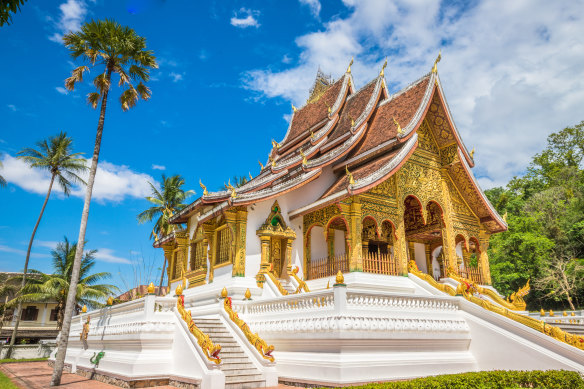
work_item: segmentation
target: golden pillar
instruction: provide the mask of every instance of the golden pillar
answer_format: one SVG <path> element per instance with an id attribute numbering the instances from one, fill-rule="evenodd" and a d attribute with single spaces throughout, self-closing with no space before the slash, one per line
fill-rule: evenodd
<path id="1" fill-rule="evenodd" d="M 398 202 L 398 218 L 396 222 L 395 234 L 397 238 L 394 244 L 394 257 L 396 262 L 398 275 L 406 276 L 408 273 L 408 250 L 406 237 L 405 232 L 405 223 L 404 216 L 405 208 L 403 200 Z"/>
<path id="2" fill-rule="evenodd" d="M 478 263 L 481 276 L 483 283 L 487 285 L 491 285 L 491 280 L 490 267 L 488 255 L 487 250 L 489 246 L 489 242 L 490 234 L 483 228 L 481 228 L 479 234 L 480 254 L 478 259 Z"/>
<path id="3" fill-rule="evenodd" d="M 408 241 L 408 253 L 409 261 L 415 261 L 415 246 L 414 242 L 410 241 Z"/>
<path id="4" fill-rule="evenodd" d="M 235 236 L 233 237 L 235 242 L 235 255 L 232 274 L 234 276 L 239 276 L 241 277 L 245 276 L 245 266 L 246 244 L 247 211 L 246 209 L 239 209 L 236 213 L 235 232 Z"/>
<path id="5" fill-rule="evenodd" d="M 446 267 L 446 273 L 448 268 L 454 268 L 454 269 L 458 275 L 459 269 L 457 265 L 455 235 L 453 227 L 453 215 L 451 198 L 447 182 L 449 180 L 448 173 L 444 167 L 441 171 L 442 200 L 443 212 L 443 220 L 444 222 L 441 229 L 443 244 L 443 251 L 442 249 L 444 264 L 445 269 Z"/>
<path id="6" fill-rule="evenodd" d="M 286 264 L 287 262 L 286 268 L 287 274 L 292 277 L 292 244 L 293 240 L 289 238 L 286 241 Z"/>
<path id="7" fill-rule="evenodd" d="M 362 241 L 362 206 L 358 197 L 354 196 L 350 205 L 347 211 L 347 207 L 343 207 L 342 213 L 347 219 L 349 227 L 347 243 L 349 248 L 349 271 L 353 272 L 358 271 L 363 272 Z"/>
<path id="8" fill-rule="evenodd" d="M 268 271 L 269 267 L 270 253 L 270 247 L 271 237 L 266 235 L 259 236 L 260 240 L 261 248 L 261 258 L 260 269 L 256 277 L 256 281 L 259 287 L 263 287 L 265 280 L 265 275 Z"/>
<path id="9" fill-rule="evenodd" d="M 174 243 L 166 243 L 162 245 L 167 264 L 166 273 L 167 271 L 167 276 L 168 288 L 170 288 L 170 284 L 172 273 L 172 269 L 174 265 L 173 256 L 174 247 Z"/>
<path id="10" fill-rule="evenodd" d="M 327 250 L 327 254 L 330 262 L 332 260 L 335 254 L 334 246 L 335 240 L 335 230 L 332 228 L 328 228 L 326 232 L 326 236 Z"/>
<path id="11" fill-rule="evenodd" d="M 177 261 L 177 277 L 180 277 L 187 272 L 188 265 L 189 245 L 189 239 L 187 231 L 181 231 L 175 233 L 175 239 L 177 246 L 178 250 Z"/>
<path id="12" fill-rule="evenodd" d="M 431 247 L 430 244 L 425 244 L 425 250 L 427 269 L 427 273 L 433 277 L 434 277 L 432 263 L 431 251 Z"/>

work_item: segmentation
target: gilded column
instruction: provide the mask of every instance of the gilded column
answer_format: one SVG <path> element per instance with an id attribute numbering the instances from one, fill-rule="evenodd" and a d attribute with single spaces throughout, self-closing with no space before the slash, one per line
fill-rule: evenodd
<path id="1" fill-rule="evenodd" d="M 189 242 L 188 235 L 187 231 L 181 231 L 176 233 L 175 234 L 175 238 L 177 245 L 178 251 L 177 262 L 179 272 L 178 272 L 177 276 L 182 278 L 183 275 L 187 272 L 188 260 L 188 254 Z"/>
<path id="2" fill-rule="evenodd" d="M 233 268 L 232 275 L 241 277 L 245 276 L 245 266 L 246 244 L 247 209 L 239 209 L 236 214 L 235 231 L 235 255 Z"/>
<path id="3" fill-rule="evenodd" d="M 431 251 L 431 247 L 430 244 L 425 244 L 425 250 L 427 269 L 427 273 L 433 277 L 434 277 L 432 263 Z"/>
<path id="4" fill-rule="evenodd" d="M 478 262 L 482 280 L 485 285 L 491 285 L 490 265 L 487 251 L 489 246 L 490 234 L 483 228 L 481 228 L 479 234 L 480 253 Z"/>
<path id="5" fill-rule="evenodd" d="M 362 206 L 358 197 L 353 197 L 347 212 L 342 212 L 347 219 L 349 226 L 349 237 L 348 241 L 349 253 L 349 269 L 351 272 L 358 271 L 363 272 L 362 241 Z M 345 206 L 344 210 L 347 210 Z"/>
<path id="6" fill-rule="evenodd" d="M 213 274 L 214 266 L 215 240 L 216 234 L 212 225 L 208 224 L 203 224 L 203 230 L 206 243 L 207 241 L 207 246 L 205 246 L 205 255 L 207 259 L 209 264 L 208 269 L 209 276 L 208 277 L 208 281 L 209 283 L 213 282 L 213 278 L 214 272 Z"/>
<path id="7" fill-rule="evenodd" d="M 256 281 L 259 287 L 263 287 L 263 283 L 265 282 L 265 278 L 264 274 L 268 272 L 269 265 L 270 245 L 271 237 L 266 235 L 260 235 L 261 251 L 261 258 L 260 269 L 256 277 Z"/>
<path id="8" fill-rule="evenodd" d="M 168 290 L 170 290 L 170 284 L 172 272 L 171 268 L 172 269 L 174 265 L 173 256 L 174 247 L 174 243 L 166 243 L 162 245 L 167 264 L 167 268 L 166 270 L 167 274 Z"/>
<path id="9" fill-rule="evenodd" d="M 286 242 L 286 257 L 287 265 L 286 269 L 289 276 L 292 276 L 292 244 L 293 240 L 289 238 Z"/>
<path id="10" fill-rule="evenodd" d="M 328 228 L 327 231 L 326 239 L 327 245 L 327 250 L 329 261 L 332 261 L 335 254 L 334 246 L 335 240 L 335 230 L 332 228 Z"/>
<path id="11" fill-rule="evenodd" d="M 457 266 L 456 251 L 455 236 L 453 228 L 453 216 L 452 214 L 451 199 L 447 182 L 449 179 L 448 174 L 445 169 L 441 169 L 442 204 L 444 213 L 443 218 L 444 222 L 441 229 L 443 244 L 444 267 L 448 268 L 454 268 L 457 274 L 459 272 L 459 268 Z"/>

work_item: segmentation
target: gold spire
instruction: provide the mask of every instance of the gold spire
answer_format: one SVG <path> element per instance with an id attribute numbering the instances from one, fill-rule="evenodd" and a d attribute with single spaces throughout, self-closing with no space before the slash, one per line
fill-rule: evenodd
<path id="1" fill-rule="evenodd" d="M 208 192 L 206 186 L 203 184 L 201 180 L 199 181 L 200 185 L 203 190 L 203 196 L 207 196 L 208 194 Z"/>
<path id="2" fill-rule="evenodd" d="M 471 159 L 475 160 L 474 159 L 475 148 L 473 146 L 473 148 L 470 153 L 470 155 Z"/>
<path id="3" fill-rule="evenodd" d="M 273 148 L 279 149 L 280 147 L 280 146 L 276 141 L 272 139 L 272 144 Z"/>
<path id="4" fill-rule="evenodd" d="M 308 162 L 306 157 L 302 150 L 300 150 L 300 155 L 301 155 L 303 159 L 302 160 L 302 164 L 304 165 L 308 164 L 306 163 Z"/>
<path id="5" fill-rule="evenodd" d="M 251 172 L 248 172 L 250 181 L 253 180 L 253 175 L 252 177 Z"/>
<path id="6" fill-rule="evenodd" d="M 386 68 L 387 64 L 387 58 L 386 58 L 384 63 L 380 72 L 380 77 L 384 77 L 384 69 Z"/>
<path id="7" fill-rule="evenodd" d="M 441 51 L 440 49 L 438 56 L 435 61 L 432 69 L 432 73 L 437 73 L 437 65 L 439 61 L 440 63 L 441 57 Z"/>
<path id="8" fill-rule="evenodd" d="M 354 61 L 354 57 L 353 56 L 348 66 L 346 73 L 351 73 L 351 67 Z"/>
<path id="9" fill-rule="evenodd" d="M 355 183 L 354 178 L 352 173 L 348 170 L 348 166 L 346 164 L 345 166 L 346 174 L 349 180 L 349 183 L 352 187 Z"/>
<path id="10" fill-rule="evenodd" d="M 297 108 L 293 105 L 295 104 L 291 104 L 292 108 L 294 113 L 297 112 Z"/>
<path id="11" fill-rule="evenodd" d="M 260 170 L 263 170 L 264 169 L 264 165 L 261 163 L 262 162 L 258 160 L 258 162 L 260 166 Z"/>
<path id="12" fill-rule="evenodd" d="M 403 131 L 400 125 L 397 120 L 396 120 L 394 116 L 393 119 L 394 123 L 397 127 L 397 131 L 398 135 L 400 135 L 404 132 Z"/>

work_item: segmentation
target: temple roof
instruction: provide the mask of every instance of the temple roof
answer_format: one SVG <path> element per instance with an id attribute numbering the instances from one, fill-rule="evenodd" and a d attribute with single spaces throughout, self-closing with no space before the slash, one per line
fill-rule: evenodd
<path id="1" fill-rule="evenodd" d="M 201 213 L 199 220 L 214 216 L 221 210 L 232 206 L 245 205 L 275 197 L 296 189 L 317 178 L 325 166 L 331 166 L 338 177 L 330 187 L 325 189 L 320 200 L 301 209 L 291 211 L 289 217 L 300 215 L 346 197 L 364 192 L 377 185 L 395 173 L 417 148 L 419 139 L 417 131 L 425 120 L 431 128 L 438 147 L 443 148 L 457 144 L 455 158 L 447 167 L 457 186 L 464 188 L 465 199 L 482 222 L 493 232 L 505 230 L 507 226 L 485 197 L 471 171 L 474 161 L 464 145 L 453 121 L 436 71 L 432 71 L 392 96 L 387 89 L 383 72 L 360 89 L 355 91 L 350 69 L 336 81 L 325 79 L 316 81 L 306 106 L 294 110 L 288 130 L 282 141 L 274 144 L 267 162 L 258 175 L 242 186 L 221 191 L 207 193 L 172 218 L 172 223 L 184 223 L 192 212 L 197 208 Z M 350 171 L 352 178 L 345 171 Z"/>

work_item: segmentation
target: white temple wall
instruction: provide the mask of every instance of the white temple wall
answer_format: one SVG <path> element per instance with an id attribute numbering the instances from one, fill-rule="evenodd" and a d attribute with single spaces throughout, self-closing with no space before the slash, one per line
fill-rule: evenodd
<path id="1" fill-rule="evenodd" d="M 300 270 L 298 276 L 303 278 L 303 234 L 302 217 L 297 217 L 293 220 L 289 220 L 288 213 L 291 211 L 310 204 L 320 198 L 323 192 L 335 182 L 335 176 L 332 172 L 332 167 L 326 167 L 317 179 L 303 186 L 299 189 L 271 199 L 255 203 L 247 207 L 248 213 L 247 217 L 246 238 L 246 267 L 245 271 L 247 277 L 255 277 L 259 269 L 261 261 L 261 244 L 256 232 L 264 222 L 270 213 L 272 206 L 277 199 L 280 206 L 282 215 L 286 224 L 296 232 L 296 238 L 293 242 L 292 249 L 292 266 L 299 266 Z M 324 256 L 326 256 L 326 242 L 325 247 Z M 322 238 L 324 242 L 324 236 L 321 232 Z"/>
<path id="2" fill-rule="evenodd" d="M 427 273 L 427 267 L 425 249 L 425 245 L 421 243 L 414 243 L 414 247 L 415 261 L 417 265 L 419 270 L 425 273 Z"/>
<path id="3" fill-rule="evenodd" d="M 336 256 L 345 254 L 346 250 L 346 240 L 345 231 L 341 230 L 334 230 L 334 255 Z"/>
<path id="4" fill-rule="evenodd" d="M 328 251 L 327 244 L 325 238 L 324 232 L 324 228 L 319 226 L 314 226 L 311 230 L 310 235 L 310 239 L 311 252 L 310 259 L 319 259 L 323 258 L 328 257 Z"/>

